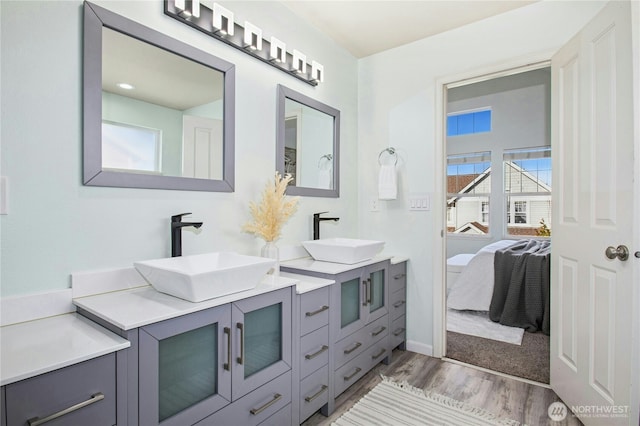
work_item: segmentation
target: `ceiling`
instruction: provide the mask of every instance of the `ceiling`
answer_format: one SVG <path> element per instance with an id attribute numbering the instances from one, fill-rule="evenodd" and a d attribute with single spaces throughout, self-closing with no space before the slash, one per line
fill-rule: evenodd
<path id="1" fill-rule="evenodd" d="M 512 0 L 390 0 L 371 1 L 367 0 L 311 0 L 307 1 L 293 0 L 284 0 L 283 4 L 296 14 L 330 37 L 356 57 L 360 58 L 393 48 L 527 5 L 538 1 Z"/>

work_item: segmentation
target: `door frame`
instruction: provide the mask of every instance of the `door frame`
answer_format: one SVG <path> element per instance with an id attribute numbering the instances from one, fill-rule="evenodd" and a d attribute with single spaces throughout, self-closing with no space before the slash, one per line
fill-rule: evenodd
<path id="1" fill-rule="evenodd" d="M 436 80 L 435 89 L 435 132 L 434 155 L 436 159 L 434 170 L 435 193 L 433 198 L 434 224 L 434 230 L 440 230 L 440 238 L 434 238 L 432 243 L 433 263 L 433 294 L 433 356 L 439 358 L 446 356 L 446 211 L 445 207 L 446 199 L 446 180 L 444 176 L 446 169 L 446 143 L 447 89 L 542 68 L 550 66 L 550 61 L 554 51 L 545 51 L 475 69 L 465 72 L 441 77 Z"/>

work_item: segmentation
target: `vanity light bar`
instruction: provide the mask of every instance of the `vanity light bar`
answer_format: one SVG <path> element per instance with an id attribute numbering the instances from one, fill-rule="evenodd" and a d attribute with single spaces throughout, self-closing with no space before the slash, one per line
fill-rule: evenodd
<path id="1" fill-rule="evenodd" d="M 262 30 L 256 26 L 245 20 L 244 35 L 244 45 L 250 49 L 259 51 L 262 50 Z"/>
<path id="2" fill-rule="evenodd" d="M 263 38 L 261 29 L 247 21 L 244 22 L 244 27 L 235 22 L 234 12 L 214 2 L 211 7 L 202 0 L 164 0 L 164 13 L 169 16 L 204 33 L 244 52 L 290 75 L 311 85 L 315 86 L 324 81 L 324 67 L 316 61 L 312 61 L 311 66 L 308 67 L 306 55 L 295 49 L 290 54 L 286 50 L 286 43 L 272 36 L 269 41 Z"/>
<path id="3" fill-rule="evenodd" d="M 212 22 L 213 28 L 223 35 L 227 36 L 233 36 L 235 28 L 234 15 L 231 11 L 225 8 L 217 3 L 213 3 L 213 13 Z"/>

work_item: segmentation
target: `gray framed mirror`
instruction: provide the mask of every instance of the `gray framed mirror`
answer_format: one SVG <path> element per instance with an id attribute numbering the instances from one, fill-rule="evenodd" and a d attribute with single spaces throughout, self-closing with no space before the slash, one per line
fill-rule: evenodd
<path id="1" fill-rule="evenodd" d="M 83 185 L 140 188 L 228 192 L 234 191 L 235 109 L 235 68 L 232 64 L 89 2 L 84 2 L 83 90 Z"/>
<path id="2" fill-rule="evenodd" d="M 339 198 L 339 155 L 340 111 L 300 93 L 278 84 L 277 109 L 276 169 L 282 174 L 290 174 L 294 177 L 287 189 L 287 194 L 295 195 Z"/>

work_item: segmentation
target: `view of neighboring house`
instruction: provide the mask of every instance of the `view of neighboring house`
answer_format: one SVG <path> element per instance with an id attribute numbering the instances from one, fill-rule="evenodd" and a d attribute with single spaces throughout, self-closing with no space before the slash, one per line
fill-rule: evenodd
<path id="1" fill-rule="evenodd" d="M 513 161 L 504 161 L 505 222 L 508 235 L 537 236 L 542 223 L 551 228 L 551 187 L 540 178 L 523 168 Z M 462 234 L 489 234 L 489 206 L 491 190 L 491 166 L 480 173 L 474 174 L 447 175 L 447 191 L 449 195 L 447 202 L 447 229 L 449 233 Z"/>

